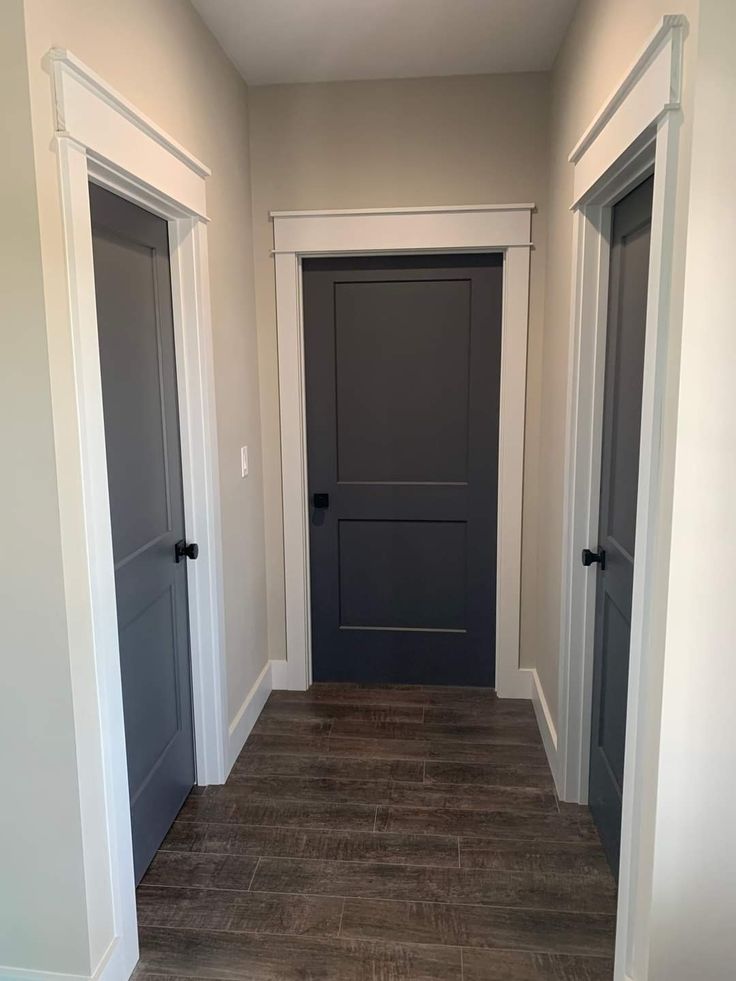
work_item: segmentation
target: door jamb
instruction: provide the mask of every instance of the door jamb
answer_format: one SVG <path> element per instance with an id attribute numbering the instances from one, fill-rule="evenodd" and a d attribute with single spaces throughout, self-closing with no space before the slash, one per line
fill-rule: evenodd
<path id="1" fill-rule="evenodd" d="M 278 334 L 287 643 L 286 685 L 293 690 L 307 690 L 312 679 L 309 580 L 309 523 L 304 376 L 304 332 L 302 302 L 302 259 L 306 256 L 504 252 L 504 270 L 499 437 L 497 578 L 496 595 L 496 687 L 500 696 L 531 698 L 535 672 L 519 667 L 521 565 L 521 536 L 531 222 L 532 204 L 471 206 L 331 211 L 271 212 L 273 222 Z"/>
<path id="2" fill-rule="evenodd" d="M 200 544 L 200 557 L 187 568 L 197 781 L 201 784 L 223 782 L 226 776 L 227 743 L 221 543 L 205 196 L 208 168 L 145 117 L 70 52 L 53 48 L 46 57 L 54 92 L 57 153 L 67 275 L 71 364 L 51 370 L 55 433 L 69 451 L 58 462 L 66 591 L 72 651 L 72 683 L 79 773 L 87 902 L 96 927 L 110 945 L 92 975 L 111 978 L 129 977 L 139 957 L 117 624 L 88 185 L 92 181 L 168 220 L 186 534 Z"/>
<path id="3" fill-rule="evenodd" d="M 663 508 L 660 484 L 662 462 L 661 427 L 670 336 L 669 309 L 672 263 L 672 230 L 675 212 L 682 54 L 686 21 L 681 15 L 665 16 L 630 71 L 588 128 L 568 159 L 574 166 L 573 290 L 569 350 L 565 497 L 559 678 L 559 748 L 556 771 L 562 800 L 587 802 L 596 582 L 580 564 L 580 550 L 597 539 L 601 458 L 601 433 L 607 317 L 609 247 L 612 206 L 654 170 L 654 185 L 647 309 L 630 656 L 615 975 L 615 981 L 636 976 L 647 943 L 658 757 L 657 743 L 663 674 L 661 664 L 651 655 L 656 585 L 666 572 L 658 558 Z"/>

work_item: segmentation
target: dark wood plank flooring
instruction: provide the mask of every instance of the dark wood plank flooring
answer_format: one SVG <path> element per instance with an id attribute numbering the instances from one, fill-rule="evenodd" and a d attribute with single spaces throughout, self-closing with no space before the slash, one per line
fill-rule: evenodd
<path id="1" fill-rule="evenodd" d="M 306 693 L 273 692 L 225 786 L 194 789 L 139 888 L 138 907 L 141 957 L 135 981 L 537 981 L 611 981 L 616 891 L 587 808 L 559 806 L 530 703 L 497 699 L 492 691 L 408 686 L 373 687 L 321 684 Z"/>

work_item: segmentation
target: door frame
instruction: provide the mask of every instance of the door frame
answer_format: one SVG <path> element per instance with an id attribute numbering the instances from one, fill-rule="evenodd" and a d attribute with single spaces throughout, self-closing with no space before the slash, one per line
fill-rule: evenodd
<path id="1" fill-rule="evenodd" d="M 324 256 L 502 252 L 504 256 L 501 374 L 499 418 L 497 581 L 496 594 L 496 686 L 500 697 L 532 697 L 535 672 L 519 665 L 522 513 L 526 379 L 532 204 L 466 206 L 322 211 L 273 212 L 278 349 L 286 609 L 286 663 L 277 676 L 292 690 L 307 690 L 312 680 L 309 554 L 309 523 L 304 375 L 304 330 L 302 300 L 302 261 L 304 257 Z"/>
<path id="2" fill-rule="evenodd" d="M 45 60 L 53 83 L 57 154 L 68 291 L 71 363 L 52 370 L 52 400 L 59 458 L 60 506 L 68 618 L 86 886 L 91 932 L 114 937 L 94 976 L 128 977 L 139 959 L 112 545 L 88 185 L 93 181 L 168 221 L 180 424 L 185 522 L 188 536 L 200 544 L 199 560 L 187 568 L 197 782 L 222 783 L 226 777 L 227 741 L 219 488 L 209 290 L 205 185 L 210 170 L 142 114 L 70 52 L 52 48 Z"/>
<path id="3" fill-rule="evenodd" d="M 658 760 L 658 743 L 663 667 L 648 655 L 656 626 L 657 590 L 668 571 L 659 552 L 668 510 L 661 486 L 663 464 L 661 431 L 670 344 L 670 303 L 673 227 L 675 214 L 683 45 L 687 20 L 679 15 L 665 15 L 634 64 L 568 157 L 574 168 L 573 296 L 569 341 L 565 503 L 564 513 L 559 674 L 559 747 L 551 761 L 561 799 L 587 803 L 592 697 L 596 577 L 582 567 L 579 553 L 597 542 L 598 528 L 611 220 L 612 206 L 654 171 L 654 184 L 647 308 L 628 695 L 615 976 L 620 981 L 638 976 L 636 963 L 647 943 Z"/>

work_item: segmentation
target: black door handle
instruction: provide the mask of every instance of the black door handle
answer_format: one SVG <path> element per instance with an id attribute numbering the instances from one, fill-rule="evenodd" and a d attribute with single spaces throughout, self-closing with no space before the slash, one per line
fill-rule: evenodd
<path id="1" fill-rule="evenodd" d="M 175 560 L 177 564 L 184 558 L 188 558 L 193 560 L 197 559 L 199 552 L 199 546 L 195 543 L 191 543 L 187 544 L 185 540 L 181 540 L 175 544 Z"/>
<path id="2" fill-rule="evenodd" d="M 595 552 L 585 548 L 582 551 L 582 564 L 587 567 L 595 563 L 600 563 L 601 570 L 605 570 L 606 564 L 606 555 L 605 550 L 601 549 Z"/>
<path id="3" fill-rule="evenodd" d="M 313 507 L 316 509 L 325 509 L 329 508 L 329 494 L 325 493 L 313 493 Z"/>

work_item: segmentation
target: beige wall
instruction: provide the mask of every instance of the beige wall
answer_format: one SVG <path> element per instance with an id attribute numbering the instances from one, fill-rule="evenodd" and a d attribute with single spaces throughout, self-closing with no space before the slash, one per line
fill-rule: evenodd
<path id="1" fill-rule="evenodd" d="M 188 2 L 179 0 L 3 0 L 0 42 L 3 154 L 3 230 L 7 234 L 0 271 L 3 298 L 0 430 L 5 479 L 0 482 L 5 543 L 13 576 L 2 579 L 0 615 L 3 624 L 0 717 L 4 804 L 0 809 L 0 965 L 86 976 L 91 975 L 113 937 L 102 794 L 99 720 L 92 713 L 81 720 L 72 712 L 77 685 L 94 686 L 86 560 L 81 547 L 81 489 L 66 281 L 50 78 L 42 62 L 50 46 L 66 47 L 213 169 L 208 184 L 209 242 L 224 559 L 227 675 L 230 719 L 235 715 L 267 659 L 266 605 L 257 348 L 254 303 L 246 87 Z M 251 477 L 240 480 L 240 444 L 250 445 Z M 76 746 L 75 723 L 83 737 Z"/>
<path id="2" fill-rule="evenodd" d="M 733 271 L 736 198 L 733 193 L 736 170 L 736 64 L 733 45 L 736 11 L 732 0 L 701 0 L 697 42 L 697 88 L 693 118 L 693 148 L 684 289 L 681 368 L 677 414 L 677 456 L 675 472 L 659 769 L 649 981 L 722 981 L 736 974 L 736 850 L 732 836 L 736 817 L 736 747 L 734 721 L 736 611 L 731 570 L 736 559 L 736 415 L 734 408 L 734 367 L 736 363 L 736 278 Z"/>
<path id="3" fill-rule="evenodd" d="M 22 0 L 5 0 L 0 35 L 0 143 L 2 150 L 0 269 L 0 508 L 4 557 L 0 589 L 0 748 L 3 787 L 0 808 L 0 976 L 5 965 L 29 966 L 41 970 L 87 971 L 87 927 L 70 672 L 67 640 L 48 359 L 40 258 L 41 250 L 34 173 Z"/>
<path id="4" fill-rule="evenodd" d="M 390 81 L 271 86 L 250 89 L 251 149 L 262 420 L 263 425 L 269 608 L 269 639 L 272 658 L 285 657 L 277 360 L 273 261 L 268 253 L 273 244 L 269 210 L 491 203 L 536 202 L 539 211 L 534 215 L 529 359 L 525 497 L 524 504 L 523 658 L 530 664 L 534 647 L 537 470 L 542 317 L 547 206 L 548 77 L 540 73 Z"/>
<path id="5" fill-rule="evenodd" d="M 208 165 L 213 173 L 206 186 L 210 219 L 209 242 L 223 538 L 227 659 L 230 718 L 236 713 L 267 658 L 260 430 L 252 260 L 250 179 L 248 161 L 248 110 L 246 86 L 187 1 L 175 0 L 26 0 L 28 48 L 47 298 L 51 315 L 49 334 L 66 334 L 64 271 L 55 155 L 50 141 L 53 130 L 49 78 L 40 63 L 51 46 L 67 47 L 154 121 Z M 250 447 L 250 478 L 240 479 L 240 445 Z"/>
<path id="6" fill-rule="evenodd" d="M 540 495 L 538 518 L 540 538 L 537 605 L 539 618 L 535 662 L 553 718 L 558 718 L 558 666 L 560 624 L 564 459 L 572 258 L 572 167 L 567 160 L 568 154 L 602 105 L 616 88 L 665 13 L 685 13 L 691 20 L 691 34 L 696 22 L 698 0 L 680 0 L 674 5 L 666 0 L 583 0 L 576 12 L 553 71 L 548 201 L 549 211 L 542 376 L 542 404 L 544 408 L 540 438 L 539 472 L 545 491 Z M 682 302 L 681 289 L 687 202 L 687 167 L 691 127 L 693 39 L 686 42 L 684 123 L 680 136 L 679 184 L 672 314 L 675 325 Z M 674 343 L 672 371 L 676 373 L 677 347 Z"/>

